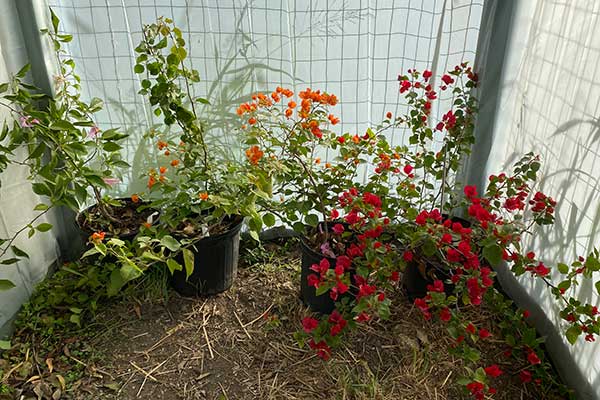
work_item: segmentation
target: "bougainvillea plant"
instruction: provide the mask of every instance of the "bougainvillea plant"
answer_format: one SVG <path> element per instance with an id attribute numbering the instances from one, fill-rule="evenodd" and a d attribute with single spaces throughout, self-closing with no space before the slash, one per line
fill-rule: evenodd
<path id="1" fill-rule="evenodd" d="M 348 243 L 343 254 L 339 254 L 335 259 L 335 265 L 330 265 L 328 258 L 324 258 L 317 264 L 311 265 L 311 274 L 307 276 L 309 285 L 315 287 L 317 295 L 327 293 L 336 303 L 336 309 L 329 315 L 323 315 L 319 320 L 309 315 L 302 320 L 303 330 L 295 335 L 301 344 L 307 343 L 323 359 L 329 359 L 332 346 L 337 346 L 347 330 L 375 318 L 387 319 L 390 314 L 390 301 L 387 294 L 391 290 L 397 290 L 397 283 L 399 279 L 397 252 L 391 244 L 390 236 L 384 231 L 390 220 L 382 211 L 382 201 L 377 195 L 367 192 L 360 193 L 357 188 L 353 187 L 339 195 L 338 206 L 334 211 L 340 222 L 332 221 L 333 226 L 332 231 Z"/>
<path id="2" fill-rule="evenodd" d="M 36 216 L 27 224 L 8 238 L 1 239 L 0 259 L 11 251 L 12 257 L 2 260 L 2 264 L 12 264 L 22 257 L 28 257 L 25 252 L 14 245 L 15 239 L 26 230 L 30 238 L 36 232 L 44 232 L 51 229 L 51 224 L 36 222 L 54 206 L 66 206 L 77 212 L 91 199 L 96 202 L 102 224 L 107 232 L 118 230 L 121 222 L 115 214 L 114 206 L 119 206 L 118 202 L 101 193 L 120 181 L 119 170 L 129 166 L 120 156 L 121 142 L 128 136 L 113 129 L 101 131 L 94 121 L 93 114 L 101 110 L 103 101 L 94 97 L 88 104 L 80 99 L 80 78 L 75 72 L 75 64 L 60 47 L 71 40 L 72 36 L 59 33 L 59 19 L 52 13 L 53 31 L 46 31 L 54 48 L 59 72 L 54 78 L 54 95 L 50 96 L 25 81 L 29 66 L 25 67 L 15 74 L 10 82 L 0 84 L 0 107 L 6 108 L 15 121 L 12 126 L 5 125 L 0 136 L 3 144 L 0 148 L 0 172 L 5 172 L 7 168 L 23 167 L 28 170 L 33 192 L 44 197 L 45 201 L 35 206 Z M 0 286 L 11 286 L 6 283 Z"/>
<path id="3" fill-rule="evenodd" d="M 170 133 L 157 135 L 155 129 L 147 136 L 155 142 L 158 152 L 158 165 L 147 173 L 147 192 L 135 194 L 136 198 L 145 197 L 152 200 L 152 206 L 162 208 L 161 223 L 151 235 L 158 237 L 163 245 L 163 251 L 178 252 L 184 245 L 210 235 L 215 235 L 225 231 L 244 217 L 248 217 L 248 224 L 251 236 L 257 239 L 262 223 L 261 216 L 255 211 L 255 201 L 258 196 L 267 197 L 261 185 L 257 185 L 249 171 L 248 163 L 218 157 L 224 153 L 210 152 L 207 145 L 207 133 L 204 122 L 200 119 L 197 110 L 198 103 L 206 104 L 207 100 L 193 95 L 193 83 L 200 81 L 197 71 L 186 66 L 187 53 L 181 31 L 174 25 L 172 20 L 160 17 L 155 23 L 144 26 L 142 41 L 135 50 L 138 54 L 134 71 L 145 76 L 141 83 L 140 93 L 147 96 L 156 116 L 162 116 L 165 125 L 170 128 Z M 181 269 L 172 260 L 168 268 Z"/>

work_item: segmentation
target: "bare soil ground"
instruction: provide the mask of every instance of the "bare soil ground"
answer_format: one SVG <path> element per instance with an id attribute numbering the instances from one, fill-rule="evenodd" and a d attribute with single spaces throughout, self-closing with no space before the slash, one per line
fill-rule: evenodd
<path id="1" fill-rule="evenodd" d="M 469 398 L 455 382 L 461 370 L 460 362 L 447 353 L 447 336 L 443 326 L 435 322 L 427 322 L 399 290 L 395 301 L 391 320 L 364 327 L 351 335 L 342 348 L 335 350 L 330 361 L 324 363 L 309 350 L 299 348 L 292 334 L 301 328 L 300 321 L 308 312 L 299 299 L 299 259 L 294 253 L 277 256 L 266 262 L 241 268 L 234 286 L 228 292 L 209 298 L 182 298 L 171 291 L 167 301 L 135 301 L 119 304 L 101 315 L 98 333 L 88 344 L 93 351 L 102 354 L 101 360 L 88 367 L 87 377 L 79 381 L 70 392 L 77 399 L 383 399 L 411 399 L 436 400 Z M 495 381 L 499 389 L 495 399 L 539 399 L 543 397 L 520 384 L 517 369 L 503 361 L 501 342 L 496 346 L 488 346 L 483 357 L 493 363 L 498 363 L 506 373 Z M 486 326 L 486 315 L 475 316 L 481 326 Z"/>

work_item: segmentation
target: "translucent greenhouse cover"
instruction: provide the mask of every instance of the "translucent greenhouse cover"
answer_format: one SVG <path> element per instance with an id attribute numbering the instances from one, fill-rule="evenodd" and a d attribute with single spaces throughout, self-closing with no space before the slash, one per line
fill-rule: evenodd
<path id="1" fill-rule="evenodd" d="M 313 1 L 233 0 L 174 1 L 156 0 L 87 1 L 49 0 L 61 20 L 63 30 L 75 37 L 67 49 L 78 65 L 85 97 L 98 96 L 106 101 L 106 109 L 99 117 L 98 125 L 103 129 L 120 126 L 133 135 L 127 151 L 134 168 L 124 181 L 132 183 L 132 187 L 120 187 L 127 192 L 142 190 L 143 186 L 137 178 L 149 167 L 141 160 L 152 160 L 152 144 L 138 139 L 144 132 L 163 121 L 153 115 L 138 92 L 141 78 L 133 72 L 136 45 L 140 42 L 142 25 L 152 23 L 160 16 L 171 18 L 183 32 L 188 46 L 191 66 L 199 71 L 202 81 L 194 86 L 195 95 L 207 98 L 212 104 L 204 107 L 202 116 L 208 121 L 211 132 L 213 150 L 240 154 L 241 145 L 237 130 L 239 121 L 234 109 L 257 91 L 270 91 L 280 85 L 299 91 L 309 87 L 336 94 L 341 104 L 333 110 L 341 120 L 338 131 L 360 133 L 380 122 L 389 110 L 396 116 L 404 111 L 399 95 L 397 77 L 411 68 L 423 69 L 432 68 L 439 74 L 464 61 L 474 61 L 483 0 L 432 1 L 428 0 L 349 0 Z M 404 131 L 389 133 L 395 144 L 405 143 Z"/>

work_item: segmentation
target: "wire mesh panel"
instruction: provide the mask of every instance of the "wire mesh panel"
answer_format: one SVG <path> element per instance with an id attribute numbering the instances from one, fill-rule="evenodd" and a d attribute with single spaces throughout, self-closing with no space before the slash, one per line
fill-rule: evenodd
<path id="1" fill-rule="evenodd" d="M 368 127 L 381 121 L 388 110 L 399 116 L 404 110 L 398 91 L 397 75 L 411 68 L 434 68 L 438 74 L 460 62 L 474 60 L 483 0 L 333 0 L 327 1 L 213 0 L 49 0 L 50 4 L 63 22 L 62 30 L 75 36 L 67 49 L 78 65 L 85 97 L 99 96 L 107 103 L 98 123 L 101 128 L 120 126 L 135 136 L 127 150 L 134 164 L 133 177 L 144 167 L 137 160 L 143 160 L 148 144 L 139 141 L 139 136 L 151 126 L 160 122 L 147 108 L 142 97 L 136 94 L 140 87 L 138 77 L 133 73 L 134 49 L 141 38 L 141 27 L 161 16 L 172 18 L 182 31 L 188 43 L 190 62 L 200 73 L 202 81 L 194 87 L 194 94 L 208 99 L 212 105 L 204 107 L 203 115 L 214 130 L 215 146 L 226 149 L 239 149 L 235 108 L 241 102 L 247 101 L 253 92 L 271 90 L 280 85 L 299 90 L 309 87 L 336 94 L 341 99 L 336 114 L 341 118 L 340 131 L 362 133 Z M 394 143 L 404 143 L 404 132 L 389 132 Z"/>

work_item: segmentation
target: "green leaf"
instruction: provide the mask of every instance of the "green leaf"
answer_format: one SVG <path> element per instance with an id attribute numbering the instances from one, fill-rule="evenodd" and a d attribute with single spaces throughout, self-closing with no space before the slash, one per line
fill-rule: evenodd
<path id="1" fill-rule="evenodd" d="M 557 265 L 559 272 L 563 274 L 567 274 L 569 270 L 569 266 L 566 264 L 562 263 L 558 263 Z"/>
<path id="2" fill-rule="evenodd" d="M 171 258 L 167 260 L 167 266 L 172 275 L 175 271 L 180 271 L 183 269 L 181 265 L 176 261 L 173 259 Z"/>
<path id="3" fill-rule="evenodd" d="M 12 282 L 10 280 L 0 279 L 0 291 L 5 291 L 14 288 L 16 285 Z"/>
<path id="4" fill-rule="evenodd" d="M 185 248 L 181 251 L 183 251 L 183 255 L 185 268 L 186 272 L 186 280 L 188 279 L 190 275 L 194 272 L 194 266 L 195 258 L 194 253 L 190 250 L 186 248 Z"/>
<path id="5" fill-rule="evenodd" d="M 210 105 L 210 103 L 207 99 L 199 97 L 194 100 L 197 102 L 203 104 Z"/>
<path id="6" fill-rule="evenodd" d="M 114 142 L 105 142 L 103 146 L 103 150 L 107 152 L 114 152 L 120 150 L 122 147 L 118 144 Z"/>
<path id="7" fill-rule="evenodd" d="M 271 227 L 274 225 L 275 225 L 276 220 L 274 215 L 270 213 L 267 213 L 263 215 L 262 219 L 266 226 Z"/>
<path id="8" fill-rule="evenodd" d="M 9 84 L 7 83 L 3 83 L 1 84 L 0 85 L 0 93 L 3 93 L 8 90 Z"/>
<path id="9" fill-rule="evenodd" d="M 571 345 L 575 344 L 579 336 L 582 332 L 582 331 L 579 325 L 572 325 L 565 333 L 565 335 L 567 339 Z"/>
<path id="10" fill-rule="evenodd" d="M 7 350 L 11 349 L 11 342 L 6 340 L 0 340 L 0 350 Z"/>
<path id="11" fill-rule="evenodd" d="M 12 244 L 11 249 L 12 249 L 14 254 L 18 257 L 29 258 L 28 254 L 27 253 L 16 246 Z"/>
<path id="12" fill-rule="evenodd" d="M 600 281 L 599 281 L 595 283 L 595 286 L 598 293 L 600 296 Z"/>
<path id="13" fill-rule="evenodd" d="M 51 19 L 54 30 L 54 32 L 57 32 L 58 30 L 60 20 L 59 19 L 51 8 L 50 7 Z"/>
<path id="14" fill-rule="evenodd" d="M 502 260 L 502 253 L 503 255 L 502 248 L 497 244 L 491 244 L 484 247 L 484 248 L 482 253 L 485 259 L 493 266 L 499 265 Z"/>
<path id="15" fill-rule="evenodd" d="M 25 76 L 29 70 L 30 70 L 31 66 L 30 64 L 25 64 L 15 75 L 16 77 L 21 78 L 25 77 Z"/>
<path id="16" fill-rule="evenodd" d="M 174 252 L 178 251 L 180 248 L 180 243 L 170 235 L 165 235 L 160 241 L 161 245 Z"/>
<path id="17" fill-rule="evenodd" d="M 42 223 L 38 225 L 34 228 L 40 232 L 46 232 L 52 229 L 52 224 L 48 223 Z"/>
<path id="18" fill-rule="evenodd" d="M 92 248 L 86 251 L 81 257 L 81 258 L 85 258 L 96 254 L 99 254 L 100 252 L 96 247 L 92 247 Z"/>
<path id="19" fill-rule="evenodd" d="M 75 324 L 80 327 L 81 327 L 81 325 L 80 316 L 77 314 L 72 314 L 69 319 L 70 322 Z"/>
<path id="20" fill-rule="evenodd" d="M 315 214 L 310 214 L 306 216 L 306 224 L 307 224 L 313 227 L 316 227 L 319 221 L 319 219 L 317 215 Z"/>
<path id="21" fill-rule="evenodd" d="M 11 259 L 7 259 L 0 262 L 0 264 L 5 265 L 10 265 L 18 262 L 20 260 L 17 258 L 9 258 Z"/>
<path id="22" fill-rule="evenodd" d="M 34 208 L 35 211 L 45 211 L 49 209 L 49 206 L 45 204 L 41 203 L 37 205 Z"/>
<path id="23" fill-rule="evenodd" d="M 134 67 L 134 72 L 139 74 L 144 72 L 145 69 L 143 65 L 139 64 L 136 64 Z"/>

